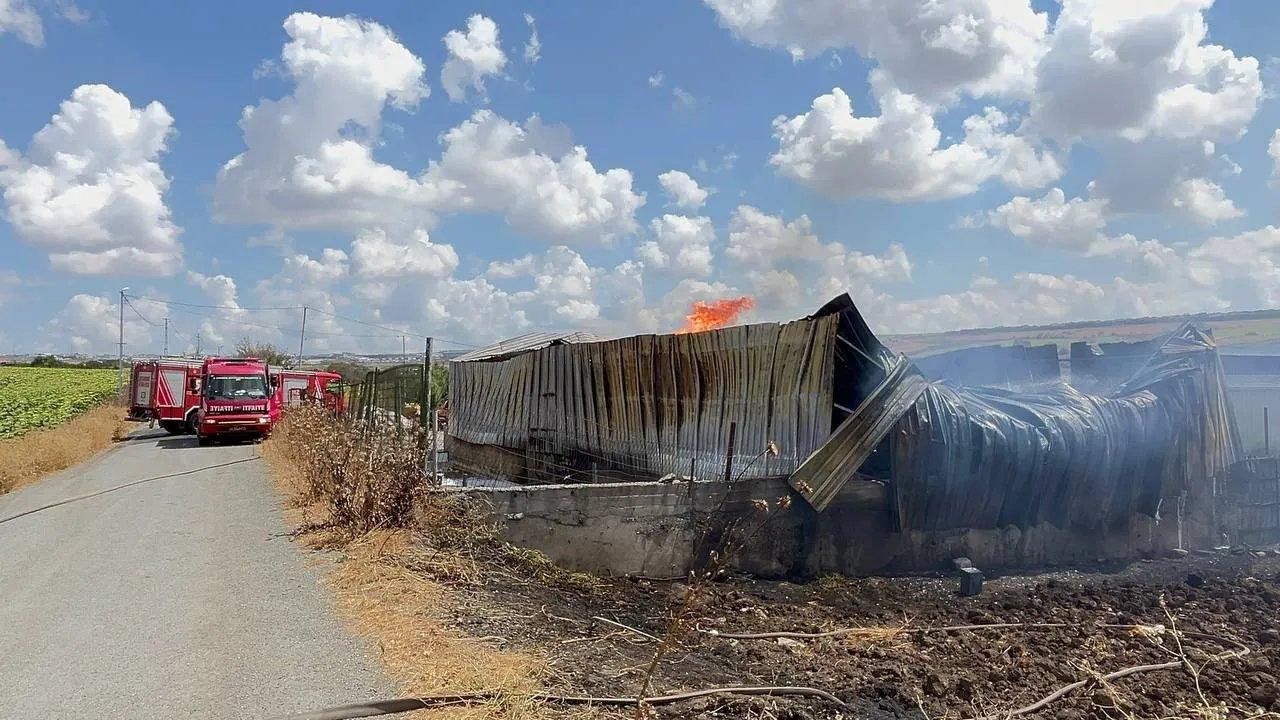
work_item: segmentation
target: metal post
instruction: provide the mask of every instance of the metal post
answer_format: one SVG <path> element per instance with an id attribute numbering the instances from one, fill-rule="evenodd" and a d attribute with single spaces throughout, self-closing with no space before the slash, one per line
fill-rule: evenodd
<path id="1" fill-rule="evenodd" d="M 306 320 L 308 307 L 303 305 L 303 312 L 301 326 L 298 360 L 299 365 L 301 366 L 304 349 Z"/>
<path id="2" fill-rule="evenodd" d="M 368 407 L 368 426 L 372 426 L 376 421 L 379 379 L 380 371 L 375 367 L 372 373 L 372 383 Z"/>
<path id="3" fill-rule="evenodd" d="M 1270 458 L 1269 447 L 1269 408 L 1264 406 L 1264 455 Z"/>
<path id="4" fill-rule="evenodd" d="M 392 377 L 394 385 L 393 400 L 393 404 L 395 423 L 395 434 L 398 448 L 400 445 L 400 439 L 402 430 L 403 406 L 403 399 L 401 395 L 400 378 L 401 376 L 399 372 L 395 372 Z"/>
<path id="5" fill-rule="evenodd" d="M 164 317 L 164 337 L 162 357 L 169 357 L 168 345 L 169 317 Z"/>
<path id="6" fill-rule="evenodd" d="M 419 407 L 419 448 L 422 453 L 422 470 L 424 474 L 428 472 L 430 467 L 428 460 L 429 426 L 427 422 L 427 414 L 429 409 L 428 394 L 429 369 L 427 349 L 424 347 L 421 364 L 419 368 L 420 382 L 418 399 Z M 408 349 L 404 347 L 406 337 L 402 335 L 402 352 Z"/>
<path id="7" fill-rule="evenodd" d="M 433 338 L 429 337 L 426 340 L 426 383 L 427 407 L 423 411 L 429 414 L 429 451 L 431 455 L 431 473 L 432 483 L 439 478 L 438 454 L 438 418 L 435 407 L 435 400 L 433 391 L 432 364 Z"/>
<path id="8" fill-rule="evenodd" d="M 121 289 L 119 293 L 120 299 L 119 306 L 119 340 L 118 349 L 119 353 L 118 362 L 117 389 L 117 397 L 122 396 L 123 392 L 124 357 L 123 358 L 124 338 L 124 316 L 125 294 L 128 289 L 127 287 Z"/>
<path id="9" fill-rule="evenodd" d="M 732 480 L 732 474 L 733 460 L 736 442 L 736 422 L 731 422 L 729 430 L 728 444 L 726 456 L 726 463 L 724 481 L 729 484 Z"/>

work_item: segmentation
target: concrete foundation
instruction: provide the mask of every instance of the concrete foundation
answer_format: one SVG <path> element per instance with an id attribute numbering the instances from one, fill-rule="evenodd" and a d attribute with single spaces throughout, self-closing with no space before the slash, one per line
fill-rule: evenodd
<path id="1" fill-rule="evenodd" d="M 885 574 L 951 569 L 951 558 L 966 556 L 983 569 L 1027 567 L 1127 559 L 1177 546 L 1176 518 L 1160 522 L 1135 514 L 1123 526 L 1088 532 L 1066 530 L 1046 524 L 1030 528 L 895 532 L 884 485 L 869 481 L 848 482 L 829 509 L 819 514 L 798 498 L 784 509 L 777 500 L 794 496 L 782 479 L 752 479 L 727 485 L 719 482 L 672 483 L 642 482 L 589 485 L 548 485 L 465 491 L 491 506 L 494 517 L 509 542 L 539 550 L 560 566 L 605 575 L 681 576 L 701 562 L 709 551 L 723 547 L 724 526 L 737 523 L 738 533 L 752 536 L 742 550 L 732 555 L 735 568 L 768 578 L 802 578 L 830 572 L 852 575 Z M 758 511 L 752 500 L 768 501 L 769 513 Z"/>

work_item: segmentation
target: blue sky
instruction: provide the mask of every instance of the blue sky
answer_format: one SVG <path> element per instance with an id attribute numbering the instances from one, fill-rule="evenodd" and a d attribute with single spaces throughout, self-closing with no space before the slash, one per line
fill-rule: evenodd
<path id="1" fill-rule="evenodd" d="M 1013 0 L 740 2 L 310 3 L 115 4 L 58 0 L 0 0 L 0 191 L 0 351 L 112 352 L 120 286 L 139 296 L 126 311 L 130 349 L 160 351 L 160 318 L 171 318 L 171 348 L 188 349 L 199 332 L 207 349 L 251 335 L 293 347 L 301 312 L 253 308 L 307 305 L 314 350 L 398 349 L 402 332 L 472 345 L 535 329 L 584 327 L 607 335 L 674 330 L 695 301 L 752 296 L 756 305 L 743 319 L 782 319 L 807 313 L 840 290 L 852 292 L 875 329 L 888 332 L 1274 306 L 1280 278 L 1271 144 L 1280 120 L 1273 90 L 1276 3 L 1187 0 L 1024 2 Z M 249 143 L 241 120 L 253 107 L 259 143 Z M 441 80 L 451 61 L 456 84 Z"/>

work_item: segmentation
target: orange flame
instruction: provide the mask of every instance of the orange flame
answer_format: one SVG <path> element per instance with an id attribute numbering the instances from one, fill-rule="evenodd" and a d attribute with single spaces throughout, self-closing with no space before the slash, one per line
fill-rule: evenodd
<path id="1" fill-rule="evenodd" d="M 675 332 L 678 334 L 701 332 L 721 328 L 730 324 L 742 313 L 755 307 L 755 300 L 749 296 L 743 296 L 735 299 L 724 299 L 711 302 L 697 301 L 693 303 L 692 311 L 686 317 L 686 324 Z"/>

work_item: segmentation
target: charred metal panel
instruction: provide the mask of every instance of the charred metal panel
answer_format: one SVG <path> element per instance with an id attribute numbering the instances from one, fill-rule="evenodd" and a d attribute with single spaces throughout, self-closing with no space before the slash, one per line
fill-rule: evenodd
<path id="1" fill-rule="evenodd" d="M 889 370 L 885 378 L 851 415 L 846 418 L 826 442 L 812 454 L 805 461 L 789 479 L 789 484 L 818 511 L 825 509 L 902 417 L 910 410 L 927 387 L 927 383 L 905 358 L 900 356 Z"/>
<path id="2" fill-rule="evenodd" d="M 501 344 L 503 352 L 478 352 L 474 359 L 451 362 L 451 436 L 475 445 L 495 445 L 526 457 L 527 481 L 566 474 L 584 480 L 592 473 L 623 474 L 630 477 L 657 477 L 668 474 L 714 477 L 725 472 L 730 428 L 736 433 L 733 476 L 787 476 L 831 433 L 835 336 L 841 321 L 839 310 L 854 311 L 850 302 L 833 311 L 782 325 L 765 323 L 683 335 L 644 335 L 599 342 L 556 342 L 513 355 L 506 352 L 513 344 Z M 779 456 L 761 456 L 771 439 L 778 446 Z"/>
<path id="3" fill-rule="evenodd" d="M 1164 339 L 1130 378 L 1109 395 L 1088 395 L 1062 383 L 1037 392 L 1018 392 L 988 387 L 959 387 L 922 381 L 899 362 L 821 448 L 791 477 L 791 484 L 821 511 L 887 434 L 892 445 L 891 510 L 902 530 L 965 528 L 1032 527 L 1046 522 L 1061 528 L 1104 529 L 1127 521 L 1135 512 L 1154 516 L 1165 499 L 1196 506 L 1202 522 L 1213 512 L 1215 487 L 1241 452 L 1222 367 L 1211 336 L 1187 324 Z"/>

